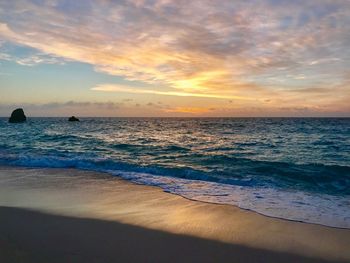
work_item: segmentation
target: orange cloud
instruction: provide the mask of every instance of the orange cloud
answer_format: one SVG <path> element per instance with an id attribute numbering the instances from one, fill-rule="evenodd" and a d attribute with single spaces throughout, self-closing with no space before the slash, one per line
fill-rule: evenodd
<path id="1" fill-rule="evenodd" d="M 139 94 L 148 94 L 165 95 L 169 96 L 190 97 L 215 98 L 222 99 L 227 99 L 248 100 L 255 100 L 253 99 L 248 97 L 223 95 L 219 94 L 209 94 L 203 93 L 172 91 L 165 91 L 153 90 L 141 88 L 135 88 L 124 85 L 116 84 L 102 84 L 92 88 L 90 89 L 94 91 L 115 92 L 121 92 Z"/>
<path id="2" fill-rule="evenodd" d="M 257 107 L 268 103 L 271 108 L 282 104 L 288 108 L 303 107 L 317 108 L 338 100 L 350 88 L 334 89 L 334 94 L 325 96 L 324 87 L 331 87 L 334 82 L 342 82 L 344 73 L 350 66 L 348 51 L 349 36 L 348 32 L 350 1 L 337 1 L 330 7 L 329 0 L 311 0 L 304 3 L 283 1 L 283 5 L 267 0 L 259 1 L 253 10 L 248 2 L 227 0 L 216 1 L 210 0 L 177 1 L 159 0 L 91 1 L 90 5 L 79 3 L 66 9 L 57 7 L 58 1 L 44 1 L 40 5 L 28 0 L 0 1 L 0 37 L 6 41 L 34 48 L 47 55 L 90 64 L 96 71 L 122 77 L 126 80 L 153 85 L 154 89 L 105 84 L 101 84 L 91 89 L 95 91 L 116 92 L 216 99 L 232 99 L 241 102 L 234 104 L 243 107 Z M 22 64 L 33 64 L 43 60 L 34 56 L 31 60 L 22 60 Z M 301 19 L 306 12 L 309 19 Z"/>
<path id="3" fill-rule="evenodd" d="M 168 113 L 185 113 L 194 114 L 194 115 L 207 113 L 213 110 L 213 109 L 208 108 L 192 107 L 178 107 L 174 108 L 166 109 L 164 111 Z"/>

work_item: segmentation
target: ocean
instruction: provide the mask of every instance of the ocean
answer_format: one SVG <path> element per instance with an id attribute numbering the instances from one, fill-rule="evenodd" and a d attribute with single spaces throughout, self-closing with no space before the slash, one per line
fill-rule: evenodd
<path id="1" fill-rule="evenodd" d="M 350 118 L 81 118 L 79 122 L 68 122 L 66 118 L 31 118 L 24 124 L 9 124 L 7 118 L 0 118 L 0 165 L 32 167 L 74 168 L 105 172 L 141 184 L 161 187 L 164 191 L 180 195 L 186 198 L 207 202 L 233 205 L 269 216 L 336 227 L 350 228 Z"/>

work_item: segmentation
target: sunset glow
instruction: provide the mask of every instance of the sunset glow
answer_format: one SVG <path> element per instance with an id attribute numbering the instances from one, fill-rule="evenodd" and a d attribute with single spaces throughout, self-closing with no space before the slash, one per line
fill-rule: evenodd
<path id="1" fill-rule="evenodd" d="M 289 1 L 282 0 L 242 1 L 222 0 L 218 1 L 124 0 L 67 1 L 49 0 L 0 1 L 0 115 L 7 116 L 9 107 L 22 106 L 33 116 L 64 116 L 73 111 L 80 116 L 292 116 L 350 116 L 350 14 L 350 2 L 345 0 L 331 0 Z"/>

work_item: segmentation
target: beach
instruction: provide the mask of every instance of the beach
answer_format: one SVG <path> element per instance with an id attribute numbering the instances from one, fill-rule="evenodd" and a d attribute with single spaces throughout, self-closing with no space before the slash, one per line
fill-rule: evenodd
<path id="1" fill-rule="evenodd" d="M 350 230 L 291 221 L 268 217 L 230 205 L 221 205 L 189 200 L 177 195 L 166 193 L 160 188 L 135 184 L 107 174 L 74 169 L 39 169 L 2 166 L 0 172 L 0 262 L 350 262 Z"/>
<path id="2" fill-rule="evenodd" d="M 350 4 L 350 0 L 319 0 L 297 1 L 275 0 L 105 0 L 83 1 L 51 0 L 0 0 L 0 263 L 159 262 L 279 262 L 350 262 Z"/>
<path id="3" fill-rule="evenodd" d="M 319 0 L 297 1 L 275 0 L 105 0 L 83 1 L 51 0 L 0 0 L 0 263 L 25 263 L 204 262 L 265 263 L 335 262 L 350 263 L 350 0 Z"/>

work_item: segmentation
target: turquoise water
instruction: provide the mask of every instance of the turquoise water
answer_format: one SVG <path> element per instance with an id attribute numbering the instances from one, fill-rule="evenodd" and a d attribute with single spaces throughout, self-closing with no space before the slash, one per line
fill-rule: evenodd
<path id="1" fill-rule="evenodd" d="M 350 228 L 350 119 L 268 118 L 138 118 L 83 118 L 77 123 L 70 123 L 64 118 L 31 118 L 24 124 L 9 124 L 5 118 L 0 118 L 0 164 L 33 167 L 71 167 L 105 172 L 144 184 L 160 186 L 166 191 L 181 195 L 192 199 L 210 202 L 231 204 L 267 215 L 295 220 Z"/>

